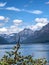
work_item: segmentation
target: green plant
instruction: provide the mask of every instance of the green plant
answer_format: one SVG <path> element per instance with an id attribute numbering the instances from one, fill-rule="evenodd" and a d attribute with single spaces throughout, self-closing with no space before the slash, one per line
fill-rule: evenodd
<path id="1" fill-rule="evenodd" d="M 20 48 L 20 45 L 18 40 L 18 44 L 17 42 L 16 46 L 13 47 L 12 51 L 8 52 L 6 52 L 6 56 L 5 54 L 2 59 L 0 61 L 0 65 L 46 65 L 47 61 L 45 58 L 36 59 L 32 59 L 34 58 L 30 55 L 28 56 L 22 56 L 20 52 L 18 52 Z"/>

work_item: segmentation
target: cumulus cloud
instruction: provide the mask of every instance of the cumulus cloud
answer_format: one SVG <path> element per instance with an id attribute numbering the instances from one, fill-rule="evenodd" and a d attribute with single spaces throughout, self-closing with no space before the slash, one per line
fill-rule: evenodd
<path id="1" fill-rule="evenodd" d="M 37 18 L 34 20 L 38 23 L 44 23 L 44 24 L 48 23 L 48 19 L 46 18 Z"/>
<path id="2" fill-rule="evenodd" d="M 1 28 L 0 29 L 0 34 L 6 33 L 7 32 L 7 28 L 3 27 Z"/>
<path id="3" fill-rule="evenodd" d="M 8 28 L 8 32 L 6 33 L 10 34 L 13 33 L 17 33 L 21 31 L 22 30 L 24 29 L 19 27 L 18 27 L 14 25 L 13 25 Z"/>
<path id="4" fill-rule="evenodd" d="M 5 27 L 0 28 L 0 35 L 2 33 L 9 34 L 13 33 L 17 33 L 23 29 L 23 26 L 22 28 L 17 25 L 19 25 L 24 21 L 22 20 L 17 19 L 13 20 L 13 22 L 14 24 L 7 28 Z M 3 17 L 1 20 L 4 19 Z"/>
<path id="5" fill-rule="evenodd" d="M 8 7 L 5 9 L 9 10 L 16 11 L 22 11 L 18 8 L 14 7 Z"/>
<path id="6" fill-rule="evenodd" d="M 0 32 L 1 31 L 4 32 L 2 31 L 7 31 L 7 29 L 3 27 L 4 28 L 0 28 Z"/>
<path id="7" fill-rule="evenodd" d="M 11 25 L 8 29 L 8 34 L 14 33 L 18 33 L 20 31 L 24 29 L 22 28 L 20 28 L 19 25 L 22 24 L 23 20 L 16 19 L 14 20 L 13 21 L 14 25 Z"/>
<path id="8" fill-rule="evenodd" d="M 34 21 L 37 23 L 35 25 L 27 26 L 34 31 L 39 30 L 44 26 L 47 24 L 49 23 L 47 22 L 49 22 L 47 18 L 36 18 Z"/>
<path id="9" fill-rule="evenodd" d="M 8 22 L 9 18 L 8 17 L 0 16 L 0 20 L 7 22 Z"/>
<path id="10" fill-rule="evenodd" d="M 16 19 L 12 21 L 14 22 L 13 23 L 16 25 L 20 25 L 23 21 L 23 20 Z"/>
<path id="11" fill-rule="evenodd" d="M 4 16 L 0 16 L 0 20 L 4 20 L 5 19 Z"/>
<path id="12" fill-rule="evenodd" d="M 1 1 L 0 6 L 0 7 L 4 7 L 7 3 L 8 2 L 2 3 Z"/>
<path id="13" fill-rule="evenodd" d="M 23 28 L 18 27 L 14 25 L 11 26 L 7 28 L 3 27 L 4 28 L 0 28 L 0 34 L 8 34 L 17 33 L 23 30 Z"/>
<path id="14" fill-rule="evenodd" d="M 40 30 L 44 25 L 45 27 L 45 24 L 39 23 L 36 24 L 31 26 L 30 25 L 30 29 L 32 29 L 33 31 Z"/>
<path id="15" fill-rule="evenodd" d="M 0 27 L 2 27 L 5 23 L 9 21 L 9 18 L 8 17 L 0 16 Z"/>
<path id="16" fill-rule="evenodd" d="M 13 20 L 13 22 L 14 24 L 7 28 L 3 27 L 4 28 L 0 28 L 0 33 L 7 33 L 5 34 L 17 33 L 20 31 L 21 31 L 25 28 L 29 28 L 33 30 L 34 31 L 39 30 L 44 26 L 47 24 L 49 23 L 47 22 L 49 22 L 47 18 L 35 18 L 34 22 L 36 22 L 36 24 L 32 25 L 34 24 L 30 25 L 24 25 L 19 27 L 18 25 L 20 25 L 23 21 L 24 20 L 19 20 L 17 19 Z"/>

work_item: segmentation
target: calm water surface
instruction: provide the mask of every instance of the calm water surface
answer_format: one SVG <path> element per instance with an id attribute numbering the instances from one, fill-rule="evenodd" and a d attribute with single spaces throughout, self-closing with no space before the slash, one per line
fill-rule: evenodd
<path id="1" fill-rule="evenodd" d="M 31 55 L 35 58 L 46 58 L 49 62 L 49 44 L 21 44 L 21 46 L 19 50 L 20 51 L 22 55 Z M 16 46 L 14 45 L 0 45 L 0 58 L 2 58 L 4 54 L 7 54 L 4 52 L 8 51 L 11 51 L 13 46 Z"/>

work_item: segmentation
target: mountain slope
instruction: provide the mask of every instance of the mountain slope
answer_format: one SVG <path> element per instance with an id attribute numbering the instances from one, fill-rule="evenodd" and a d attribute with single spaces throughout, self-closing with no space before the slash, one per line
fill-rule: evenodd
<path id="1" fill-rule="evenodd" d="M 10 44 L 14 44 L 18 41 L 19 35 L 20 37 L 20 42 L 21 42 L 26 39 L 28 39 L 26 38 L 33 34 L 33 31 L 30 29 L 25 28 L 25 29 L 21 31 L 18 33 L 13 33 L 8 35 L 6 34 L 1 34 L 0 36 L 2 36 L 2 38 L 6 39 Z"/>
<path id="2" fill-rule="evenodd" d="M 47 25 L 43 27 L 40 31 L 35 31 L 34 35 L 30 36 L 25 40 L 21 43 L 44 43 L 49 42 L 49 22 Z"/>
<path id="3" fill-rule="evenodd" d="M 0 44 L 7 44 L 8 43 L 4 38 L 0 36 Z"/>
<path id="4" fill-rule="evenodd" d="M 33 31 L 30 29 L 29 29 L 26 28 L 17 34 L 20 35 L 20 42 L 21 42 L 26 39 L 33 34 Z"/>

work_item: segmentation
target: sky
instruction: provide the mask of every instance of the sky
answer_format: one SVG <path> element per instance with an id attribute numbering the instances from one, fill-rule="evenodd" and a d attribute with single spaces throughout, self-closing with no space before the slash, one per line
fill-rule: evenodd
<path id="1" fill-rule="evenodd" d="M 17 33 L 25 28 L 29 28 L 33 30 L 34 31 L 39 30 L 44 26 L 49 23 L 49 0 L 0 0 L 0 34 L 4 34 L 7 33 L 5 34 Z"/>

